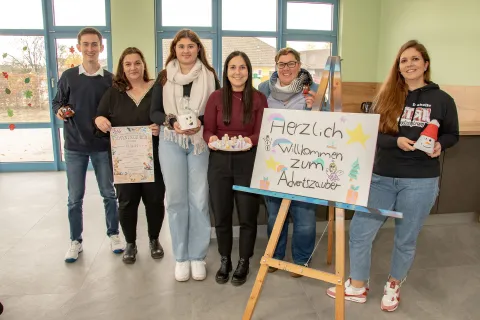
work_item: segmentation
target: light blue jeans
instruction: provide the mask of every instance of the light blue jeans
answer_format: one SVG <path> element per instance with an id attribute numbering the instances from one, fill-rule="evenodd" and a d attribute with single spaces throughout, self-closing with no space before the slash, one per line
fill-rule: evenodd
<path id="1" fill-rule="evenodd" d="M 395 229 L 394 246 L 391 261 L 390 275 L 397 280 L 404 280 L 414 260 L 417 238 L 426 218 L 429 214 L 434 204 L 439 191 L 438 178 L 391 178 L 373 174 L 370 189 L 368 207 L 373 208 L 393 210 L 403 213 L 403 219 L 395 219 Z M 355 212 L 350 227 L 350 277 L 355 280 L 364 281 L 368 280 L 370 272 L 372 243 L 378 231 L 387 218 L 378 214 L 359 212 Z"/>
<path id="2" fill-rule="evenodd" d="M 76 240 L 82 243 L 83 221 L 83 200 L 85 192 L 86 175 L 89 161 L 91 159 L 95 174 L 100 193 L 103 198 L 106 218 L 107 234 L 109 236 L 119 234 L 119 220 L 117 199 L 113 182 L 113 172 L 109 155 L 109 151 L 97 152 L 84 152 L 68 150 L 66 148 L 65 153 L 66 170 L 68 185 L 68 215 L 70 227 L 70 238 L 72 241 Z"/>
<path id="3" fill-rule="evenodd" d="M 198 155 L 194 155 L 192 143 L 186 150 L 173 141 L 164 140 L 163 125 L 160 129 L 159 150 L 159 158 L 166 190 L 166 202 L 165 206 L 168 216 L 174 254 L 176 261 L 181 262 L 191 260 L 203 260 L 206 256 L 210 240 L 211 225 L 209 213 L 208 196 L 209 191 L 207 178 L 209 155 L 209 151 L 207 150 Z"/>

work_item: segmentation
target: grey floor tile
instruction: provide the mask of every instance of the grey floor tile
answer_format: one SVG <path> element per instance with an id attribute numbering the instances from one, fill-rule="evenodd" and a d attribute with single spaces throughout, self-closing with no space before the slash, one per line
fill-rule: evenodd
<path id="1" fill-rule="evenodd" d="M 220 259 L 215 238 L 211 242 L 206 262 L 208 273 L 207 280 L 181 283 L 174 280 L 175 260 L 172 251 L 167 216 L 159 238 L 165 250 L 165 258 L 158 260 L 151 259 L 148 246 L 147 227 L 144 208 L 140 207 L 137 234 L 138 256 L 135 265 L 122 264 L 121 255 L 112 254 L 105 232 L 104 206 L 92 171 L 87 174 L 87 190 L 84 201 L 84 252 L 75 264 L 65 264 L 63 260 L 69 243 L 66 182 L 65 173 L 50 173 L 24 173 L 0 174 L 0 185 L 0 299 L 7 309 L 1 319 L 37 319 L 42 320 L 113 319 L 117 320 L 144 319 L 190 320 L 241 319 L 252 289 L 267 242 L 264 235 L 258 237 L 247 282 L 242 287 L 235 287 L 230 284 L 218 285 L 214 279 Z M 472 320 L 478 318 L 480 286 L 480 228 L 478 224 L 466 225 L 425 226 L 420 234 L 415 262 L 406 282 L 402 287 L 402 300 L 398 310 L 390 314 L 380 311 L 380 300 L 389 271 L 394 234 L 393 228 L 381 229 L 373 245 L 370 293 L 366 304 L 346 303 L 346 319 L 364 320 L 448 320 Z M 307 278 L 293 279 L 287 272 L 278 271 L 267 276 L 253 319 L 295 320 L 300 319 L 333 319 L 335 301 L 324 294 L 329 284 Z M 326 265 L 327 238 L 323 237 L 309 265 L 313 268 L 334 273 L 335 267 Z M 238 260 L 238 239 L 234 240 L 232 256 L 234 268 Z M 349 272 L 347 233 L 346 240 L 346 276 Z M 291 261 L 290 238 L 285 259 Z"/>
<path id="2" fill-rule="evenodd" d="M 1 301 L 4 306 L 4 312 L 1 317 L 2 320 L 23 320 L 27 319 L 44 320 L 62 320 L 66 319 L 66 311 L 63 306 L 67 302 L 74 297 L 75 294 L 47 294 L 45 295 L 31 295 L 9 296 L 0 296 Z"/>

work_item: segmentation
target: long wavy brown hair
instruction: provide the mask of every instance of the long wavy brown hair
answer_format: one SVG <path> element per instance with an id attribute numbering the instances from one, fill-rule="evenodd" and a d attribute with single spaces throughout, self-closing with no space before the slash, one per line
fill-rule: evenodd
<path id="1" fill-rule="evenodd" d="M 150 81 L 147 65 L 143 54 L 138 48 L 134 47 L 127 47 L 122 53 L 119 60 L 116 73 L 114 77 L 112 86 L 117 89 L 121 92 L 127 91 L 131 89 L 131 84 L 127 78 L 124 71 L 123 62 L 126 56 L 130 54 L 138 54 L 140 57 L 144 65 L 144 69 L 143 80 L 146 82 Z"/>
<path id="2" fill-rule="evenodd" d="M 214 69 L 210 64 L 207 59 L 206 52 L 204 47 L 198 35 L 193 31 L 189 29 L 182 29 L 176 34 L 170 46 L 169 55 L 165 63 L 165 67 L 168 63 L 177 58 L 175 49 L 178 42 L 182 39 L 187 38 L 196 44 L 199 48 L 198 58 L 207 69 L 213 73 L 216 82 L 218 85 L 219 81 L 217 75 Z M 158 78 L 162 85 L 163 86 L 167 82 L 166 68 L 160 71 Z"/>
<path id="3" fill-rule="evenodd" d="M 386 81 L 382 85 L 378 93 L 374 99 L 372 111 L 380 115 L 379 132 L 390 134 L 398 134 L 398 119 L 401 115 L 408 92 L 408 87 L 403 76 L 401 74 L 399 68 L 401 55 L 406 50 L 410 48 L 414 48 L 421 54 L 424 61 L 428 63 L 427 69 L 424 73 L 424 80 L 426 83 L 430 82 L 430 58 L 425 46 L 420 43 L 416 40 L 410 40 L 401 46 L 397 54 Z"/>

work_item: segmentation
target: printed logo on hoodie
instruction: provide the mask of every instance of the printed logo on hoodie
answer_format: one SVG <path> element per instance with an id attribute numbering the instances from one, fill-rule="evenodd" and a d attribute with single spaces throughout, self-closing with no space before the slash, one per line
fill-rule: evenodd
<path id="1" fill-rule="evenodd" d="M 424 103 L 419 104 L 413 103 L 411 107 L 405 106 L 403 114 L 401 117 L 399 125 L 402 127 L 419 127 L 423 128 L 423 127 L 430 122 L 431 106 L 430 104 Z"/>

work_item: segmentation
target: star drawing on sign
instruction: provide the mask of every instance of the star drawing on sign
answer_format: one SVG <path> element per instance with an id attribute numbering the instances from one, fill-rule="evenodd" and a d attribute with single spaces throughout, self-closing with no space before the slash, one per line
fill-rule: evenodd
<path id="1" fill-rule="evenodd" d="M 366 148 L 365 143 L 370 137 L 370 135 L 366 135 L 364 132 L 361 124 L 358 124 L 356 128 L 353 130 L 346 129 L 347 133 L 350 137 L 350 138 L 347 143 L 348 144 L 354 143 L 356 142 L 361 143 L 364 148 Z"/>
<path id="2" fill-rule="evenodd" d="M 275 161 L 275 160 L 272 156 L 266 161 L 267 169 L 271 169 L 275 171 L 276 171 L 276 168 L 279 163 Z"/>

